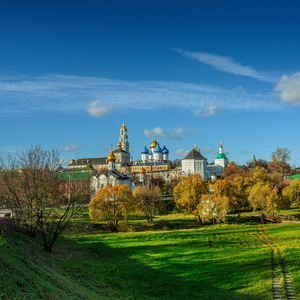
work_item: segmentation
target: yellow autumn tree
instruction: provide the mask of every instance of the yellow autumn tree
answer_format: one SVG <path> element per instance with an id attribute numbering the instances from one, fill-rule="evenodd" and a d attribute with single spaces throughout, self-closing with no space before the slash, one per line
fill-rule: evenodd
<path id="1" fill-rule="evenodd" d="M 208 194 L 208 185 L 204 182 L 199 174 L 194 175 L 190 175 L 182 178 L 181 182 L 179 182 L 173 191 L 174 202 L 176 203 L 177 208 L 182 209 L 188 213 L 192 213 L 196 215 L 200 224 L 202 224 L 201 218 L 199 214 L 200 207 L 202 204 L 201 198 L 203 194 Z"/>
<path id="2" fill-rule="evenodd" d="M 156 213 L 157 214 L 161 210 L 163 206 L 162 197 L 162 193 L 160 189 L 160 188 L 148 185 L 144 185 L 137 187 L 134 191 L 134 196 L 136 200 L 136 209 L 144 215 L 149 223 L 153 223 L 153 219 Z"/>
<path id="3" fill-rule="evenodd" d="M 289 204 L 293 207 L 300 207 L 300 179 L 296 178 L 297 179 L 293 180 L 291 184 L 285 188 L 284 188 L 282 193 L 284 201 Z"/>
<path id="4" fill-rule="evenodd" d="M 250 178 L 253 185 L 254 185 L 259 182 L 268 183 L 270 183 L 271 179 L 266 169 L 262 167 L 256 167 L 255 169 L 251 170 L 250 174 Z"/>
<path id="5" fill-rule="evenodd" d="M 236 191 L 236 187 L 233 180 L 222 180 L 218 179 L 214 184 L 213 189 L 213 193 L 216 198 L 220 199 L 224 197 L 226 197 L 228 201 L 228 205 L 227 209 L 234 212 L 239 208 L 239 203 L 235 193 Z"/>
<path id="6" fill-rule="evenodd" d="M 235 203 L 235 209 L 240 209 L 247 208 L 249 207 L 248 194 L 248 189 L 250 185 L 250 179 L 247 177 L 235 177 L 233 180 L 232 185 L 232 193 L 233 203 Z"/>
<path id="7" fill-rule="evenodd" d="M 277 194 L 268 183 L 258 182 L 250 188 L 249 197 L 248 197 L 250 204 L 254 211 L 259 210 L 260 210 L 261 223 L 265 223 L 266 221 L 266 214 L 270 213 L 275 212 L 278 210 L 278 203 L 279 199 Z"/>
<path id="8" fill-rule="evenodd" d="M 200 217 L 202 221 L 202 223 L 210 222 L 212 220 L 218 222 L 216 223 L 224 222 L 226 221 L 226 217 L 229 205 L 228 197 L 224 196 L 217 195 L 217 196 L 213 194 L 203 194 L 201 198 L 201 203 L 199 203 L 196 209 L 197 213 Z"/>
<path id="9" fill-rule="evenodd" d="M 113 233 L 118 231 L 118 225 L 119 221 L 125 217 L 134 206 L 135 200 L 130 189 L 127 185 L 121 185 L 111 186 L 109 185 L 104 188 L 99 190 L 95 196 L 91 201 L 89 205 L 89 215 L 92 221 L 98 221 L 105 220 Z"/>

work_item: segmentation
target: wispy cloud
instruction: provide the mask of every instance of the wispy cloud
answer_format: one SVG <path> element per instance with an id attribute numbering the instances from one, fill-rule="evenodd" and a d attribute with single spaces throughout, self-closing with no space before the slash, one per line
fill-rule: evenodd
<path id="1" fill-rule="evenodd" d="M 223 56 L 202 52 L 194 52 L 188 51 L 178 48 L 174 48 L 174 50 L 183 56 L 209 65 L 215 69 L 220 71 L 234 74 L 244 76 L 250 77 L 256 79 L 260 81 L 271 82 L 276 82 L 276 79 L 270 76 L 266 76 L 258 72 L 253 68 L 249 66 L 244 66 L 230 57 Z"/>
<path id="2" fill-rule="evenodd" d="M 201 109 L 200 109 L 193 111 L 193 114 L 198 117 L 202 118 L 203 117 L 210 117 L 214 116 L 222 111 L 219 107 L 215 105 L 212 105 L 205 108 Z"/>
<path id="3" fill-rule="evenodd" d="M 92 101 L 88 106 L 88 113 L 93 117 L 102 117 L 110 115 L 116 112 L 117 111 L 117 107 L 116 105 L 106 104 L 99 100 L 94 100 L 96 101 Z"/>
<path id="4" fill-rule="evenodd" d="M 209 154 L 213 152 L 213 148 L 206 148 L 202 147 L 204 148 L 200 148 L 202 154 Z"/>
<path id="5" fill-rule="evenodd" d="M 183 158 L 187 156 L 189 154 L 190 150 L 186 150 L 182 148 L 178 150 L 175 152 L 175 157 L 179 157 L 178 156 L 182 158 Z"/>
<path id="6" fill-rule="evenodd" d="M 59 150 L 65 152 L 72 152 L 77 150 L 81 148 L 81 145 L 79 144 L 75 144 L 73 145 L 63 146 L 59 147 Z"/>
<path id="7" fill-rule="evenodd" d="M 184 137 L 184 134 L 189 130 L 186 130 L 180 127 L 179 128 L 165 129 L 164 129 L 160 127 L 157 127 L 153 129 L 145 129 L 144 132 L 145 136 L 149 138 L 153 137 L 155 132 L 156 137 L 157 136 L 160 136 L 161 138 L 166 139 L 173 140 L 171 139 L 180 140 Z"/>
<path id="8" fill-rule="evenodd" d="M 290 103 L 294 105 L 300 105 L 300 72 L 297 72 L 289 76 L 285 75 L 281 78 L 281 79 L 277 84 L 275 88 L 275 90 L 281 98 L 284 101 Z"/>
<path id="9" fill-rule="evenodd" d="M 185 157 L 190 153 L 191 149 L 187 149 L 187 150 L 183 148 L 180 149 L 175 152 L 175 156 L 184 158 Z M 213 148 L 206 148 L 202 147 L 201 149 L 200 147 L 201 153 L 202 155 L 209 154 L 213 152 Z M 197 148 L 199 149 L 198 146 Z"/>
<path id="10" fill-rule="evenodd" d="M 92 77 L 69 76 L 59 75 L 46 75 L 40 77 L 4 76 L 0 77 L 0 116 L 27 114 L 33 114 L 40 111 L 65 113 L 92 114 L 96 116 L 102 116 L 113 112 L 116 107 L 121 111 L 144 110 L 158 110 L 170 108 L 195 111 L 207 109 L 208 103 L 212 103 L 220 109 L 225 110 L 263 110 L 267 111 L 283 109 L 281 104 L 273 101 L 269 94 L 249 94 L 242 90 L 228 90 L 215 86 L 174 82 L 150 81 L 132 82 Z"/>
<path id="11" fill-rule="evenodd" d="M 248 150 L 244 150 L 239 152 L 242 154 L 247 154 L 252 153 Z"/>

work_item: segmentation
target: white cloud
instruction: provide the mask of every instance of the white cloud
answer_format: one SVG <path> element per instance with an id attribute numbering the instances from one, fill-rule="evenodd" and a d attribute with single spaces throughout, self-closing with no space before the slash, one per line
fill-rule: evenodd
<path id="1" fill-rule="evenodd" d="M 290 76 L 284 75 L 281 79 L 277 84 L 274 91 L 278 92 L 282 100 L 286 102 L 290 103 L 294 105 L 300 105 L 300 72 L 296 72 Z"/>
<path id="2" fill-rule="evenodd" d="M 212 153 L 213 149 L 214 148 L 200 148 L 201 152 L 201 154 L 208 154 Z"/>
<path id="3" fill-rule="evenodd" d="M 201 109 L 200 109 L 193 111 L 193 114 L 198 117 L 210 117 L 214 116 L 222 111 L 219 107 L 215 105 L 211 105 L 211 106 Z"/>
<path id="4" fill-rule="evenodd" d="M 234 59 L 230 57 L 223 56 L 202 52 L 196 52 L 186 51 L 179 48 L 174 48 L 174 52 L 175 51 L 184 56 L 189 58 L 209 65 L 218 70 L 225 72 L 248 77 L 254 78 L 260 81 L 273 82 L 276 80 L 269 76 L 265 76 L 261 74 L 251 67 L 242 65 L 238 62 L 234 61 Z"/>
<path id="5" fill-rule="evenodd" d="M 59 164 L 63 166 L 64 165 L 68 165 L 69 163 L 69 159 L 68 161 L 65 157 L 61 157 L 63 158 L 60 158 Z"/>
<path id="6" fill-rule="evenodd" d="M 189 154 L 190 150 L 186 150 L 182 148 L 178 150 L 175 152 L 175 157 L 177 156 L 178 158 L 178 156 L 183 158 L 187 156 Z"/>
<path id="7" fill-rule="evenodd" d="M 81 145 L 77 144 L 72 145 L 64 146 L 59 147 L 59 150 L 65 152 L 70 152 L 75 151 L 81 148 Z"/>
<path id="8" fill-rule="evenodd" d="M 149 138 L 153 137 L 155 132 L 156 137 L 157 136 L 160 136 L 161 138 L 166 139 L 172 140 L 173 139 L 177 140 L 181 140 L 187 131 L 180 127 L 179 128 L 167 129 L 162 129 L 161 127 L 157 127 L 153 129 L 145 129 L 144 132 L 145 136 Z"/>
<path id="9" fill-rule="evenodd" d="M 247 154 L 252 153 L 248 150 L 244 150 L 239 152 L 242 154 Z"/>
<path id="10" fill-rule="evenodd" d="M 104 102 L 99 100 L 92 101 L 89 105 L 87 110 L 89 114 L 93 117 L 102 117 L 110 115 L 116 112 L 117 108 L 117 106 L 109 104 L 105 104 Z"/>
<path id="11" fill-rule="evenodd" d="M 178 82 L 147 81 L 133 82 L 114 80 L 103 78 L 57 75 L 47 75 L 39 77 L 0 76 L 0 116 L 32 114 L 40 111 L 79 114 L 86 111 L 88 106 L 93 116 L 102 116 L 113 112 L 117 107 L 123 112 L 135 110 L 142 110 L 146 111 L 167 109 L 194 110 L 207 109 L 207 103 L 212 103 L 223 110 L 262 110 L 266 111 L 282 109 L 282 105 L 273 101 L 268 93 L 264 94 L 248 94 L 244 91 L 228 90 L 215 86 L 211 86 Z M 95 102 L 95 99 L 101 99 L 101 102 Z"/>

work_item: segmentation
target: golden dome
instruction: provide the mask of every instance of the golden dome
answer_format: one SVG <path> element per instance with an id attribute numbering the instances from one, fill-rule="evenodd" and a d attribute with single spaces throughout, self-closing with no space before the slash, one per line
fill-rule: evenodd
<path id="1" fill-rule="evenodd" d="M 158 143 L 155 138 L 154 138 L 153 142 L 150 144 L 150 148 L 153 149 L 158 145 Z"/>
<path id="2" fill-rule="evenodd" d="M 146 171 L 145 170 L 143 166 L 140 170 L 140 174 L 145 174 Z"/>
<path id="3" fill-rule="evenodd" d="M 72 157 L 72 160 L 68 163 L 70 164 L 75 163 L 75 161 Z"/>
<path id="4" fill-rule="evenodd" d="M 122 143 L 120 141 L 117 145 L 118 148 L 121 148 L 122 147 Z"/>
<path id="5" fill-rule="evenodd" d="M 110 162 L 115 162 L 116 158 L 112 151 L 111 151 L 108 157 L 107 156 L 107 161 Z"/>
<path id="6" fill-rule="evenodd" d="M 122 129 L 127 130 L 127 128 L 123 120 L 123 124 L 121 128 Z"/>

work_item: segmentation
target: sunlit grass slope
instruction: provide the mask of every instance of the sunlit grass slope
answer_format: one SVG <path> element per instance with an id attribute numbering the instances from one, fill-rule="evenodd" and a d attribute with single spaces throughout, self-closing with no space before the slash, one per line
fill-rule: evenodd
<path id="1" fill-rule="evenodd" d="M 59 238 L 52 254 L 44 253 L 35 241 L 14 233 L 10 233 L 0 237 L 0 298 L 7 299 L 272 299 L 272 284 L 271 249 L 257 236 L 257 225 L 223 225 L 202 227 L 196 229 L 125 233 L 103 233 L 67 234 Z M 281 249 L 292 276 L 296 292 L 299 293 L 299 250 L 300 240 L 299 224 L 264 225 L 266 235 Z"/>
<path id="2" fill-rule="evenodd" d="M 143 233 L 128 233 L 100 235 L 68 236 L 68 240 L 73 240 L 77 245 L 73 246 L 88 254 L 88 256 L 79 270 L 87 276 L 95 275 L 109 283 L 110 286 L 120 291 L 124 297 L 139 299 L 234 299 L 266 299 L 271 298 L 271 261 L 269 251 L 256 238 L 252 249 L 239 242 L 240 236 L 251 236 L 255 229 L 231 227 L 218 229 L 184 230 L 180 231 Z M 216 241 L 211 246 L 209 242 L 217 232 L 222 233 L 224 230 L 227 234 L 231 233 L 232 243 Z M 68 269 L 70 273 L 76 273 L 78 267 L 72 258 L 61 263 Z M 67 242 L 63 241 L 60 246 L 66 250 Z"/>

